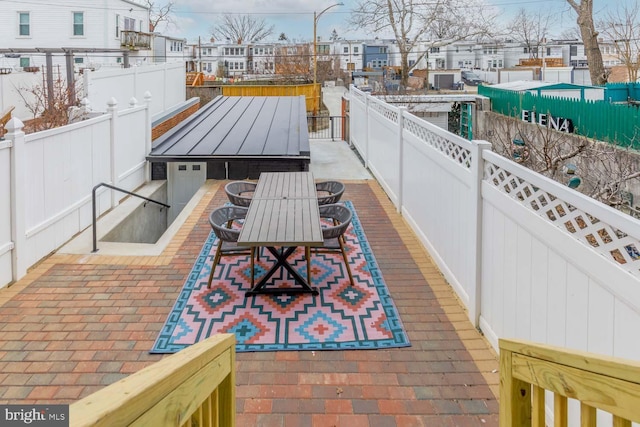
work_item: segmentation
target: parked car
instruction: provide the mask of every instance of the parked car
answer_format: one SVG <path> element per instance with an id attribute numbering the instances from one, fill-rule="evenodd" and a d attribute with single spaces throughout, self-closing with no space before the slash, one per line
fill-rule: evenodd
<path id="1" fill-rule="evenodd" d="M 475 86 L 483 82 L 479 75 L 478 75 L 472 71 L 462 71 L 461 74 L 462 79 L 466 84 Z"/>

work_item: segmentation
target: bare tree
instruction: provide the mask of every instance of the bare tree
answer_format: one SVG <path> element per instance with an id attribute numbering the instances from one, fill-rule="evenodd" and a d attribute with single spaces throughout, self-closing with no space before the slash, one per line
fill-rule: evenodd
<path id="1" fill-rule="evenodd" d="M 70 108 L 78 104 L 78 100 L 70 98 L 72 93 L 78 93 L 77 87 L 75 91 L 71 91 L 66 81 L 61 76 L 60 70 L 58 68 L 56 77 L 53 81 L 53 85 L 49 88 L 46 83 L 46 78 L 43 71 L 42 80 L 42 84 L 38 84 L 28 87 L 24 86 L 18 87 L 18 93 L 22 100 L 26 108 L 33 117 L 29 120 L 25 121 L 24 133 L 32 133 L 55 128 L 66 125 L 70 123 Z M 81 115 L 75 118 L 81 118 Z"/>
<path id="2" fill-rule="evenodd" d="M 629 81 L 636 82 L 638 78 L 638 71 L 640 67 L 640 6 L 636 1 L 630 6 L 620 6 L 613 12 L 609 12 L 604 21 L 599 24 L 602 29 L 604 34 L 615 43 L 618 55 L 625 67 L 626 67 Z"/>
<path id="3" fill-rule="evenodd" d="M 159 24 L 163 22 L 167 23 L 171 23 L 172 19 L 171 15 L 173 11 L 174 5 L 174 1 L 168 1 L 163 5 L 159 5 L 157 1 L 151 0 L 145 0 L 147 7 L 149 7 L 149 31 L 154 32 Z"/>
<path id="4" fill-rule="evenodd" d="M 425 50 L 418 52 L 417 63 L 427 55 L 430 47 L 436 47 L 476 36 L 489 35 L 495 16 L 494 10 L 486 4 L 484 0 L 437 0 L 422 2 L 415 2 L 411 0 L 359 0 L 349 20 L 351 25 L 368 29 L 375 33 L 392 31 L 400 54 L 401 76 L 401 83 L 406 89 L 409 75 L 409 55 L 412 51 L 416 52 L 419 46 L 426 46 Z M 428 38 L 433 41 L 427 43 Z"/>
<path id="5" fill-rule="evenodd" d="M 481 136 L 492 142 L 492 150 L 556 181 L 568 184 L 572 178 L 579 176 L 581 183 L 576 189 L 586 195 L 618 209 L 625 208 L 626 199 L 624 195 L 630 183 L 637 183 L 640 176 L 640 157 L 629 148 L 631 144 L 619 143 L 615 145 L 590 139 L 586 137 L 557 131 L 545 126 L 528 123 L 513 117 L 507 117 L 494 113 L 487 113 L 491 116 L 492 131 Z"/>
<path id="6" fill-rule="evenodd" d="M 298 44 L 290 44 L 278 46 L 275 51 L 275 74 L 282 80 L 287 83 L 299 83 L 302 79 L 306 82 L 311 80 L 310 55 L 310 47 L 308 43 L 302 43 Z"/>
<path id="7" fill-rule="evenodd" d="M 588 63 L 591 80 L 591 83 L 595 85 L 604 85 L 607 81 L 608 76 L 605 69 L 600 48 L 598 42 L 598 33 L 595 28 L 593 17 L 593 0 L 583 0 L 579 1 L 573 0 L 567 0 L 568 4 L 573 8 L 577 15 L 577 23 L 580 29 L 581 36 L 585 51 Z"/>
<path id="8" fill-rule="evenodd" d="M 217 24 L 210 29 L 211 34 L 216 38 L 223 40 L 227 39 L 234 43 L 251 42 L 256 42 L 264 39 L 272 34 L 274 29 L 273 25 L 269 26 L 265 20 L 261 18 L 255 18 L 250 15 L 234 15 L 228 14 L 223 16 Z"/>
<path id="9" fill-rule="evenodd" d="M 540 49 L 549 33 L 550 27 L 553 23 L 553 17 L 551 13 L 541 10 L 535 11 L 531 11 L 521 8 L 508 26 L 508 30 L 513 38 L 524 45 L 527 49 L 530 58 L 538 58 Z"/>
<path id="10" fill-rule="evenodd" d="M 581 41 L 581 35 L 580 28 L 576 25 L 569 28 L 564 29 L 560 34 L 560 39 L 563 40 L 572 40 Z"/>

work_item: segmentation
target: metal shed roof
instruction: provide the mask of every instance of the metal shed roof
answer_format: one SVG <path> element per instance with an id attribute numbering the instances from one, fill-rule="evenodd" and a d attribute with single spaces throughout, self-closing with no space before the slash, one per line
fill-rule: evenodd
<path id="1" fill-rule="evenodd" d="M 219 96 L 207 104 L 190 117 L 156 140 L 147 159 L 153 161 L 204 161 L 210 159 L 253 159 L 287 157 L 310 157 L 305 100 L 305 96 L 260 97 Z"/>

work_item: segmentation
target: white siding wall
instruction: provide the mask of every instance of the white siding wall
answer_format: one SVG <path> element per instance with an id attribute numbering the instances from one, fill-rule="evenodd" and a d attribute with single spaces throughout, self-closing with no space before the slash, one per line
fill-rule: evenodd
<path id="1" fill-rule="evenodd" d="M 0 2 L 0 16 L 7 18 L 0 27 L 0 40 L 3 40 L 3 47 L 20 48 L 58 48 L 62 47 L 105 48 L 120 48 L 120 39 L 116 35 L 116 15 L 120 15 L 121 21 L 121 30 L 124 16 L 136 19 L 136 31 L 140 31 L 140 21 L 142 21 L 142 31 L 147 32 L 149 28 L 148 9 L 135 2 L 119 0 L 112 0 L 102 1 L 96 4 L 82 0 L 67 0 L 63 2 L 55 2 L 40 0 L 33 0 L 28 2 Z M 18 12 L 30 12 L 30 36 L 19 36 L 18 27 Z M 84 36 L 73 36 L 73 12 L 84 12 Z"/>
<path id="2" fill-rule="evenodd" d="M 140 32 L 139 21 L 143 22 L 143 32 L 148 32 L 148 10 L 140 5 L 133 2 L 114 0 L 103 1 L 98 5 L 81 0 L 67 0 L 63 2 L 55 2 L 40 0 L 34 0 L 27 2 L 1 2 L 0 7 L 0 14 L 7 18 L 9 25 L 0 25 L 0 39 L 5 40 L 8 46 L 17 48 L 38 47 L 58 48 L 62 46 L 67 47 L 120 48 L 120 41 L 116 34 L 116 15 L 126 16 L 136 20 L 136 30 Z M 19 36 L 18 29 L 18 12 L 30 12 L 30 36 Z M 84 36 L 73 36 L 73 12 L 84 12 Z"/>

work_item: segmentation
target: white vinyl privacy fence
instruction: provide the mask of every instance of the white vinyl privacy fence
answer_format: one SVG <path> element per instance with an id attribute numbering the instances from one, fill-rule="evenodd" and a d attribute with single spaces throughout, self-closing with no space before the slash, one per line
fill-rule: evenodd
<path id="1" fill-rule="evenodd" d="M 125 109 L 119 109 L 115 98 L 109 102 L 106 114 L 77 123 L 54 129 L 27 135 L 22 132 L 22 122 L 15 117 L 8 124 L 4 142 L 0 139 L 0 287 L 24 276 L 28 268 L 58 248 L 77 233 L 92 224 L 92 188 L 100 183 L 106 183 L 131 191 L 143 184 L 149 177 L 148 163 L 145 158 L 151 147 L 151 97 L 148 93 L 142 106 L 133 98 Z M 97 215 L 115 206 L 124 194 L 103 188 L 97 194 Z"/>
<path id="2" fill-rule="evenodd" d="M 637 334 L 640 329 L 640 222 L 554 181 L 550 180 L 492 152 L 488 142 L 464 140 L 402 110 L 387 104 L 352 87 L 350 91 L 350 125 L 351 141 L 395 205 L 417 234 L 467 308 L 471 322 L 480 327 L 497 351 L 499 338 L 517 338 L 638 360 L 640 344 Z"/>
<path id="3" fill-rule="evenodd" d="M 126 104 L 119 107 L 125 107 L 131 96 L 141 101 L 146 92 L 154 94 L 150 105 L 152 115 L 160 113 L 186 100 L 186 74 L 184 62 L 167 63 L 146 65 L 127 68 L 103 68 L 94 72 L 86 71 L 83 77 L 84 98 L 88 99 L 94 109 L 103 109 L 112 97 Z"/>

